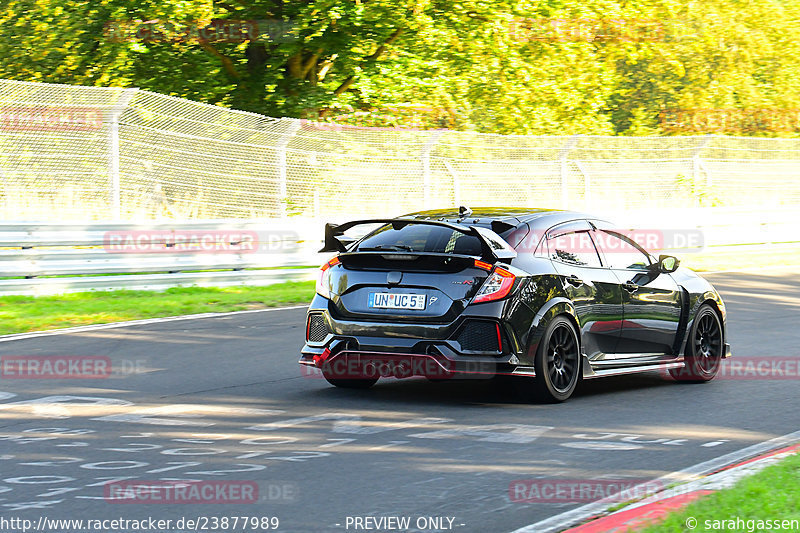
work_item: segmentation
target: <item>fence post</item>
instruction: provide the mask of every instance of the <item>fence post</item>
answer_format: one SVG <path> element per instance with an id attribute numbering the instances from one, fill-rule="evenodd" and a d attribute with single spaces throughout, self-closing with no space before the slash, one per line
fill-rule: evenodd
<path id="1" fill-rule="evenodd" d="M 700 180 L 700 174 L 704 169 L 704 165 L 702 164 L 701 151 L 707 146 L 714 136 L 714 134 L 708 134 L 702 137 L 698 145 L 694 150 L 692 154 L 692 180 L 693 188 L 697 187 Z M 706 168 L 706 179 L 705 186 L 708 190 L 711 185 L 711 179 L 710 174 Z M 701 196 L 695 192 L 695 201 L 698 207 L 701 205 Z"/>
<path id="2" fill-rule="evenodd" d="M 430 134 L 427 141 L 423 146 L 420 156 L 422 167 L 423 195 L 423 208 L 427 209 L 430 207 L 431 185 L 430 154 L 438 142 L 439 138 L 448 130 L 436 130 Z"/>
<path id="3" fill-rule="evenodd" d="M 111 108 L 109 118 L 109 169 L 110 209 L 111 215 L 114 220 L 119 220 L 121 217 L 121 195 L 120 162 L 119 125 L 119 119 L 138 90 L 138 88 L 124 89 L 114 106 Z"/>
<path id="4" fill-rule="evenodd" d="M 288 189 L 287 184 L 288 180 L 287 153 L 287 147 L 291 140 L 300 128 L 303 121 L 296 119 L 285 119 L 291 121 L 288 129 L 276 143 L 276 151 L 279 189 L 278 196 L 279 214 L 280 218 L 286 218 L 287 212 Z"/>
<path id="5" fill-rule="evenodd" d="M 460 180 L 458 175 L 451 163 L 451 162 L 444 158 L 443 162 L 445 167 L 452 176 L 453 188 L 453 192 L 454 206 L 462 206 L 461 200 Z"/>
<path id="6" fill-rule="evenodd" d="M 592 209 L 592 196 L 591 181 L 590 176 L 580 161 L 576 160 L 575 164 L 578 169 L 584 177 L 584 210 L 588 211 Z"/>
<path id="7" fill-rule="evenodd" d="M 569 170 L 568 155 L 578 142 L 580 138 L 580 135 L 572 135 L 567 141 L 559 152 L 560 170 L 561 203 L 561 208 L 566 209 L 569 198 L 568 189 L 568 180 Z"/>

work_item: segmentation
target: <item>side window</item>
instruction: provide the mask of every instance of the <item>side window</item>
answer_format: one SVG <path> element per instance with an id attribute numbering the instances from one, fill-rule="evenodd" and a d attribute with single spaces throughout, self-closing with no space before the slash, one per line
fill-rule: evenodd
<path id="1" fill-rule="evenodd" d="M 649 255 L 643 250 L 633 241 L 623 235 L 612 231 L 600 229 L 594 233 L 599 247 L 603 253 L 606 265 L 612 268 L 619 269 L 623 269 L 646 270 L 651 263 Z"/>
<path id="2" fill-rule="evenodd" d="M 550 259 L 571 265 L 580 266 L 597 267 L 601 266 L 599 255 L 591 236 L 592 232 L 588 229 L 577 230 L 551 231 L 547 237 L 547 245 Z"/>

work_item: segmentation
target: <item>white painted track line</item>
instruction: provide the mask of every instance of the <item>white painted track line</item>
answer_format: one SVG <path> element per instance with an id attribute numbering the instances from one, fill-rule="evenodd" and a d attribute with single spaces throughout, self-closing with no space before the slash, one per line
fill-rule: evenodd
<path id="1" fill-rule="evenodd" d="M 52 330 L 6 335 L 0 336 L 0 342 L 6 342 L 48 336 L 78 333 L 90 331 L 151 324 L 176 321 L 226 317 L 246 314 L 288 310 L 307 308 L 307 304 L 285 307 L 275 307 L 260 309 L 227 312 L 195 314 L 165 317 L 119 322 L 81 326 Z"/>

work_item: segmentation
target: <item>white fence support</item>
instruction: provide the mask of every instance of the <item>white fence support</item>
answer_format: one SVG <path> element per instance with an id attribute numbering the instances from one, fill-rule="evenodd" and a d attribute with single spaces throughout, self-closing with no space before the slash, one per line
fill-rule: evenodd
<path id="1" fill-rule="evenodd" d="M 130 101 L 138 90 L 137 88 L 130 88 L 123 91 L 117 103 L 111 110 L 109 114 L 109 165 L 110 187 L 110 210 L 112 218 L 115 220 L 121 219 L 121 192 L 120 159 L 119 119 L 126 109 Z"/>
<path id="2" fill-rule="evenodd" d="M 280 218 L 286 218 L 287 214 L 288 188 L 288 179 L 287 148 L 293 137 L 300 128 L 301 124 L 299 121 L 293 121 L 288 130 L 278 141 L 276 148 L 278 178 L 279 214 Z"/>
<path id="3" fill-rule="evenodd" d="M 560 169 L 560 179 L 561 205 L 566 207 L 569 203 L 569 192 L 568 188 L 569 168 L 569 163 L 568 156 L 572 149 L 576 146 L 580 139 L 581 135 L 572 135 L 567 141 L 559 153 Z"/>
<path id="4" fill-rule="evenodd" d="M 435 147 L 439 139 L 446 130 L 436 130 L 429 135 L 427 142 L 423 145 L 420 156 L 422 168 L 423 205 L 426 210 L 431 207 L 431 179 L 430 158 L 430 154 Z"/>
<path id="5" fill-rule="evenodd" d="M 696 186 L 701 183 L 700 178 L 702 172 L 706 172 L 706 179 L 702 184 L 709 190 L 711 185 L 711 173 L 704 166 L 702 162 L 701 156 L 703 149 L 707 147 L 714 137 L 712 133 L 699 139 L 699 143 L 692 156 L 692 165 L 693 173 L 692 177 L 693 183 Z M 701 200 L 700 196 L 696 196 L 696 202 L 699 207 Z"/>

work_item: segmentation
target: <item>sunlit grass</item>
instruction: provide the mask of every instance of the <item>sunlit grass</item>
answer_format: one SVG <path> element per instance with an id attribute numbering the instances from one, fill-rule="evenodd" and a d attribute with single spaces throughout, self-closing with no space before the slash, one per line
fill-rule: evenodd
<path id="1" fill-rule="evenodd" d="M 774 530 L 797 531 L 797 521 L 794 527 L 776 528 L 773 521 L 767 527 L 765 520 L 800 520 L 800 455 L 794 455 L 775 465 L 742 480 L 732 487 L 701 498 L 680 511 L 669 514 L 663 522 L 649 527 L 641 531 L 648 533 L 686 532 L 693 529 L 697 531 L 724 531 L 728 532 L 743 531 L 749 532 Z M 737 524 L 725 524 L 732 527 L 721 527 L 713 521 L 734 520 Z M 694 528 L 686 526 L 695 524 Z"/>
<path id="2" fill-rule="evenodd" d="M 182 288 L 171 288 L 164 291 L 129 290 L 84 292 L 50 296 L 0 296 L 0 334 L 7 334 L 138 319 L 211 312 L 224 312 L 271 307 L 309 302 L 314 295 L 314 282 L 301 281 L 261 286 L 242 286 L 219 288 L 190 287 Z"/>

